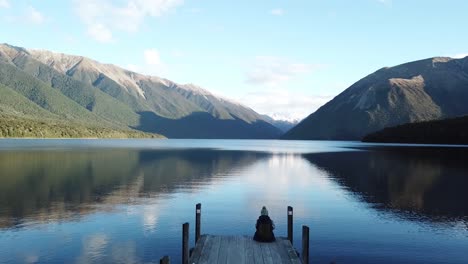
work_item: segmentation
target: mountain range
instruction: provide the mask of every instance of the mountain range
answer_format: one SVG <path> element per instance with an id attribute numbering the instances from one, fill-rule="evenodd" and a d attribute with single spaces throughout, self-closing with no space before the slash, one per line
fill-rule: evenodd
<path id="1" fill-rule="evenodd" d="M 163 78 L 144 75 L 109 64 L 103 64 L 89 58 L 58 53 L 42 50 L 31 50 L 0 43 L 0 91 L 2 95 L 0 101 L 0 114 L 18 118 L 37 120 L 57 120 L 90 126 L 160 134 L 170 138 L 242 138 L 265 139 L 277 138 L 284 132 L 273 125 L 274 121 L 237 102 L 215 95 L 193 84 L 179 84 Z"/>
<path id="2" fill-rule="evenodd" d="M 455 59 L 444 57 L 437 57 L 428 59 L 412 62 L 389 68 L 383 68 L 358 81 L 315 112 L 310 115 L 283 136 L 284 139 L 332 140 L 360 140 L 366 135 L 384 128 L 402 124 L 463 116 L 468 114 L 468 57 L 461 59 Z"/>
<path id="3" fill-rule="evenodd" d="M 278 138 L 283 134 L 282 139 L 349 140 L 360 140 L 366 135 L 382 129 L 407 123 L 444 119 L 468 115 L 468 57 L 461 59 L 438 57 L 407 63 L 393 67 L 383 68 L 358 81 L 326 104 L 294 126 L 296 122 L 276 120 L 269 116 L 259 114 L 250 108 L 239 103 L 213 94 L 195 84 L 180 84 L 163 78 L 140 74 L 114 65 L 101 63 L 86 57 L 70 55 L 43 50 L 31 50 L 0 43 L 0 136 L 89 137 L 123 136 L 138 137 L 153 137 L 159 134 L 171 138 L 208 138 L 273 139 Z"/>

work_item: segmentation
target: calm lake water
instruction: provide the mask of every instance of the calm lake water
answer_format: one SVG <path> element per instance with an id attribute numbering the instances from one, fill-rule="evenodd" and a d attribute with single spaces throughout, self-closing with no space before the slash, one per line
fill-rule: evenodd
<path id="1" fill-rule="evenodd" d="M 287 205 L 294 206 L 294 247 L 301 252 L 301 225 L 308 225 L 311 230 L 311 263 L 468 263 L 468 147 L 429 147 L 374 145 L 352 142 L 224 140 L 0 140 L 0 263 L 158 263 L 162 255 L 169 255 L 174 263 L 180 263 L 182 223 L 191 222 L 191 246 L 193 246 L 194 204 L 202 203 L 202 233 L 253 235 L 255 222 L 263 205 L 267 206 L 277 228 L 274 233 L 278 236 L 286 236 Z"/>

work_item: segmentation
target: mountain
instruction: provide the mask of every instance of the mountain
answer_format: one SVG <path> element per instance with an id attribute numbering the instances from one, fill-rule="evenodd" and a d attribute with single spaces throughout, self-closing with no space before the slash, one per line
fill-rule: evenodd
<path id="1" fill-rule="evenodd" d="M 263 118 L 268 122 L 278 128 L 284 133 L 285 133 L 288 131 L 300 122 L 300 120 L 296 119 L 287 119 L 289 120 L 278 118 L 278 119 L 273 116 L 266 115 L 262 115 Z"/>
<path id="2" fill-rule="evenodd" d="M 437 144 L 463 144 L 468 145 L 468 116 L 467 116 L 457 118 L 422 122 L 405 124 L 398 126 L 386 128 L 370 134 L 363 138 L 363 142 L 399 143 Z"/>
<path id="3" fill-rule="evenodd" d="M 0 43 L 0 72 L 4 72 L 0 79 L 0 84 L 16 91 L 33 103 L 48 111 L 56 117 L 84 123 L 98 124 L 123 129 L 130 129 L 159 134 L 174 138 L 278 138 L 282 132 L 253 110 L 240 104 L 213 94 L 193 84 L 181 85 L 166 79 L 139 74 L 110 64 L 103 64 L 85 57 L 69 55 L 42 50 L 31 50 Z M 36 94 L 38 90 L 43 98 L 38 98 Z"/>
<path id="4" fill-rule="evenodd" d="M 354 140 L 361 140 L 363 136 L 387 127 L 413 122 L 426 121 L 460 116 L 468 114 L 468 58 L 457 59 L 437 57 L 408 63 L 393 67 L 381 69 L 357 82 L 305 119 L 282 137 L 286 139 Z"/>

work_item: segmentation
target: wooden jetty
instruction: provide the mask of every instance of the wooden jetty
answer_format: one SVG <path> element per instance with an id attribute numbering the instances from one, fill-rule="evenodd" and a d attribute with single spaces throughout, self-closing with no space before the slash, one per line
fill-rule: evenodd
<path id="1" fill-rule="evenodd" d="M 191 251 L 189 248 L 189 223 L 183 224 L 182 241 L 182 264 L 213 264 L 217 263 L 224 264 L 224 263 L 233 264 L 309 264 L 309 227 L 303 226 L 302 252 L 300 259 L 292 244 L 293 238 L 293 208 L 289 205 L 287 209 L 288 225 L 287 238 L 277 237 L 276 241 L 271 243 L 263 243 L 252 240 L 252 236 L 225 236 L 201 235 L 201 204 L 196 204 L 195 247 Z M 170 264 L 170 260 L 167 255 L 160 260 L 160 264 Z"/>
<path id="2" fill-rule="evenodd" d="M 197 243 L 189 259 L 188 263 L 204 264 L 219 263 L 246 264 L 271 264 L 269 263 L 281 264 L 285 263 L 292 264 L 299 264 L 301 262 L 289 240 L 285 238 L 277 238 L 276 242 L 268 243 L 261 243 L 253 240 L 251 236 L 223 236 L 203 235 Z"/>

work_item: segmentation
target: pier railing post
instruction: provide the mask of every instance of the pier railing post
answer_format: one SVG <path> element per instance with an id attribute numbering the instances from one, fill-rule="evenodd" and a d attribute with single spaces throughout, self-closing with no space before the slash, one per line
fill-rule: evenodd
<path id="1" fill-rule="evenodd" d="M 189 262 L 189 223 L 184 223 L 183 226 L 183 230 L 182 249 L 182 264 L 188 264 Z"/>
<path id="2" fill-rule="evenodd" d="M 196 216 L 195 233 L 195 243 L 197 243 L 201 235 L 201 203 L 197 203 L 199 204 L 196 204 Z"/>
<path id="3" fill-rule="evenodd" d="M 164 256 L 164 257 L 160 259 L 160 264 L 170 264 L 170 258 L 168 256 Z"/>
<path id="4" fill-rule="evenodd" d="M 288 223 L 287 232 L 288 232 L 287 235 L 288 240 L 293 244 L 293 207 L 289 206 L 288 205 L 287 210 Z"/>
<path id="5" fill-rule="evenodd" d="M 309 227 L 307 226 L 303 226 L 302 229 L 302 263 L 305 264 L 309 264 Z"/>

